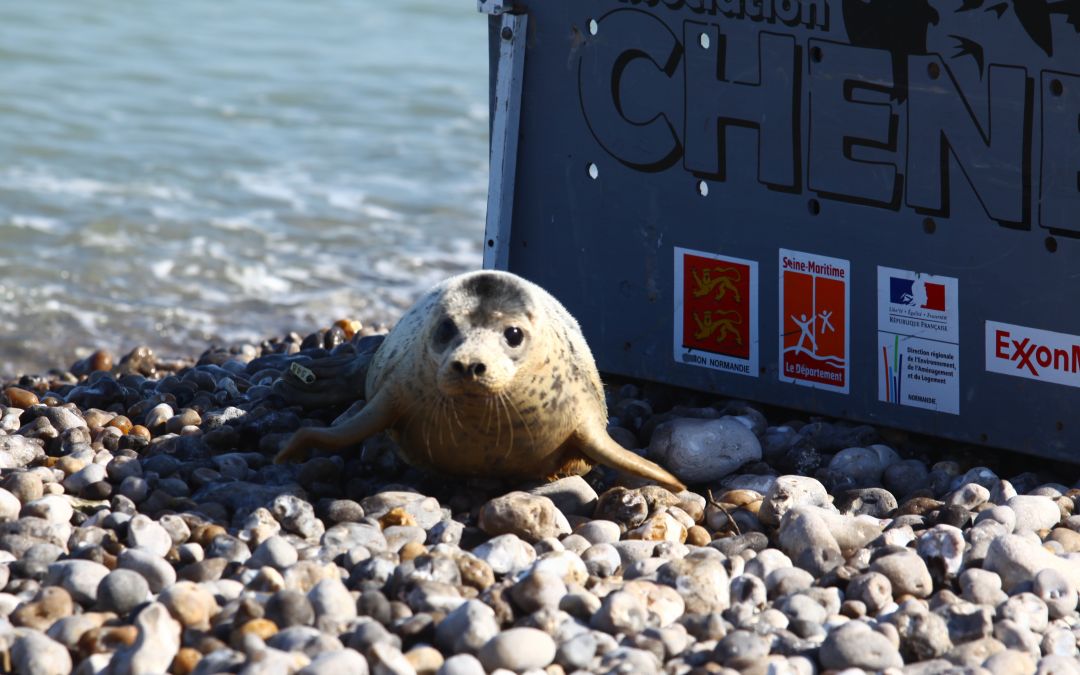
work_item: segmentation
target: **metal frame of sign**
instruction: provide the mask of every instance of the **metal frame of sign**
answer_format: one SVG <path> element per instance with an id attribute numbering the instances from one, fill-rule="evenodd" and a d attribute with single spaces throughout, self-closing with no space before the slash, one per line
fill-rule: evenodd
<path id="1" fill-rule="evenodd" d="M 993 5 L 923 0 L 554 0 L 516 5 L 507 0 L 478 0 L 490 17 L 492 144 L 484 267 L 512 270 L 546 287 L 576 315 L 603 371 L 1054 458 L 1073 459 L 1080 426 L 1070 413 L 1080 408 L 1080 81 L 1080 0 L 1037 0 Z"/>

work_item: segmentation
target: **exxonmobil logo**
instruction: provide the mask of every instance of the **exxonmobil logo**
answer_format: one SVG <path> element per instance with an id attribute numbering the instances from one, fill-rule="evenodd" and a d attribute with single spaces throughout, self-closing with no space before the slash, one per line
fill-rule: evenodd
<path id="1" fill-rule="evenodd" d="M 1076 387 L 1080 387 L 1080 336 L 991 321 L 986 321 L 986 371 Z"/>

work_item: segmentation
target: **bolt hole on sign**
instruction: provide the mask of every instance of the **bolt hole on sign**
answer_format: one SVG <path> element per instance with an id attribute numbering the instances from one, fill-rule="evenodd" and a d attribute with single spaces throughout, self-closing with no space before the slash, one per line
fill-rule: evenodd
<path id="1" fill-rule="evenodd" d="M 674 247 L 674 359 L 679 363 L 755 377 L 758 373 L 758 266 L 756 261 Z"/>
<path id="2" fill-rule="evenodd" d="M 850 261 L 784 249 L 780 249 L 780 299 L 779 380 L 845 394 L 849 392 L 849 297 Z"/>

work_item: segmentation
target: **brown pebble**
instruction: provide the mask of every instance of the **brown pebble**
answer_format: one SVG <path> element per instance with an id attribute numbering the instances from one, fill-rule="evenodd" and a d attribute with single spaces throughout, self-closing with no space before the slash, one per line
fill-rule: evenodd
<path id="1" fill-rule="evenodd" d="M 402 563 L 412 560 L 423 554 L 427 553 L 427 549 L 424 545 L 414 541 L 410 541 L 403 545 L 399 552 L 399 558 Z"/>
<path id="2" fill-rule="evenodd" d="M 724 504 L 729 504 L 737 507 L 741 507 L 763 499 L 762 495 L 754 490 L 744 489 L 733 489 L 725 492 L 717 497 L 717 501 Z"/>
<path id="3" fill-rule="evenodd" d="M 471 555 L 460 555 L 456 559 L 457 564 L 463 585 L 473 588 L 479 591 L 483 591 L 491 587 L 495 583 L 494 573 L 491 567 L 484 561 Z"/>
<path id="4" fill-rule="evenodd" d="M 1056 527 L 1048 535 L 1047 540 L 1056 542 L 1061 545 L 1066 553 L 1070 553 L 1080 551 L 1080 533 L 1074 531 L 1065 527 Z"/>
<path id="5" fill-rule="evenodd" d="M 14 610 L 10 616 L 11 624 L 43 631 L 48 629 L 56 620 L 64 617 L 71 616 L 74 610 L 74 603 L 69 593 L 62 588 L 55 586 L 50 586 L 41 590 L 34 602 L 22 604 Z"/>
<path id="6" fill-rule="evenodd" d="M 254 635 L 263 640 L 268 639 L 278 632 L 278 627 L 273 621 L 263 618 L 257 618 L 249 621 L 240 626 L 237 630 L 240 635 Z"/>
<path id="7" fill-rule="evenodd" d="M 357 320 L 345 319 L 340 319 L 334 323 L 334 326 L 341 328 L 345 334 L 346 338 L 350 340 L 358 333 L 362 330 L 363 327 L 361 322 Z"/>
<path id="8" fill-rule="evenodd" d="M 1071 497 L 1061 496 L 1054 500 L 1058 506 L 1061 520 L 1064 520 L 1072 515 L 1075 507 L 1075 503 Z"/>
<path id="9" fill-rule="evenodd" d="M 151 439 L 151 434 L 149 430 L 145 426 L 141 425 L 134 425 L 127 434 L 138 437 L 148 441 Z"/>
<path id="10" fill-rule="evenodd" d="M 109 412 L 94 408 L 91 408 L 83 413 L 84 420 L 90 429 L 96 429 L 107 426 L 110 421 L 116 416 L 116 413 Z"/>
<path id="11" fill-rule="evenodd" d="M 202 655 L 199 651 L 190 647 L 182 647 L 178 652 L 170 668 L 170 672 L 174 675 L 188 675 L 193 672 L 201 659 Z"/>
<path id="12" fill-rule="evenodd" d="M 406 659 L 415 670 L 418 675 L 434 675 L 443 664 L 444 658 L 440 652 L 432 647 L 428 646 L 417 646 L 405 653 L 404 655 Z"/>
<path id="13" fill-rule="evenodd" d="M 112 369 L 113 365 L 113 358 L 110 352 L 102 349 L 94 352 L 88 359 L 88 364 L 91 371 L 107 371 Z"/>
<path id="14" fill-rule="evenodd" d="M 117 428 L 124 434 L 130 433 L 133 428 L 133 424 L 129 418 L 123 415 L 117 415 L 110 420 L 107 426 Z"/>
<path id="15" fill-rule="evenodd" d="M 687 535 L 686 544 L 696 546 L 706 546 L 710 543 L 711 538 L 707 530 L 703 527 L 699 525 L 695 525 L 687 531 Z"/>
<path id="16" fill-rule="evenodd" d="M 197 426 L 202 423 L 201 417 L 198 412 L 191 408 L 184 408 L 178 412 L 166 422 L 166 429 L 168 433 L 175 433 L 179 434 L 187 426 Z"/>
<path id="17" fill-rule="evenodd" d="M 21 388 L 12 386 L 4 389 L 4 394 L 11 406 L 22 409 L 26 409 L 39 403 L 38 396 L 32 392 Z"/>
<path id="18" fill-rule="evenodd" d="M 197 525 L 191 528 L 191 535 L 190 540 L 205 547 L 209 546 L 217 536 L 227 534 L 227 530 L 222 526 L 212 523 L 206 523 Z"/>
<path id="19" fill-rule="evenodd" d="M 898 507 L 894 516 L 909 515 L 925 515 L 943 506 L 943 502 L 938 500 L 926 497 L 916 497 L 906 501 Z"/>
<path id="20" fill-rule="evenodd" d="M 401 507 L 395 507 L 379 518 L 380 526 L 384 529 L 393 526 L 416 526 L 417 523 L 414 517 Z"/>
<path id="21" fill-rule="evenodd" d="M 132 625 L 121 625 L 119 626 L 105 626 L 91 629 L 82 635 L 78 642 L 78 649 L 81 655 L 88 656 L 92 654 L 113 652 L 120 648 L 131 646 L 138 637 L 138 629 Z"/>
<path id="22" fill-rule="evenodd" d="M 18 498 L 22 505 L 40 498 L 44 495 L 44 488 L 42 480 L 36 473 L 22 471 L 11 474 L 2 482 L 3 487 L 11 492 Z"/>

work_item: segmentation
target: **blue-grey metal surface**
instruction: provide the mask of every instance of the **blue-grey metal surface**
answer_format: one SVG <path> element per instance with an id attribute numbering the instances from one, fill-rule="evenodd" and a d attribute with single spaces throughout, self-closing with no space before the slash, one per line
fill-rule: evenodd
<path id="1" fill-rule="evenodd" d="M 496 38 L 499 44 L 494 87 L 491 96 L 490 169 L 483 263 L 485 268 L 506 269 L 512 228 L 512 217 L 517 150 L 520 122 L 521 89 L 525 55 L 525 40 L 528 22 L 528 14 L 512 14 L 501 0 L 478 0 L 481 10 L 499 17 Z"/>
<path id="2" fill-rule="evenodd" d="M 544 285 L 578 317 L 602 370 L 1051 457 L 1072 458 L 1080 435 L 1080 240 L 1080 0 L 937 1 L 917 0 L 546 0 L 528 4 L 529 25 L 508 268 Z"/>

